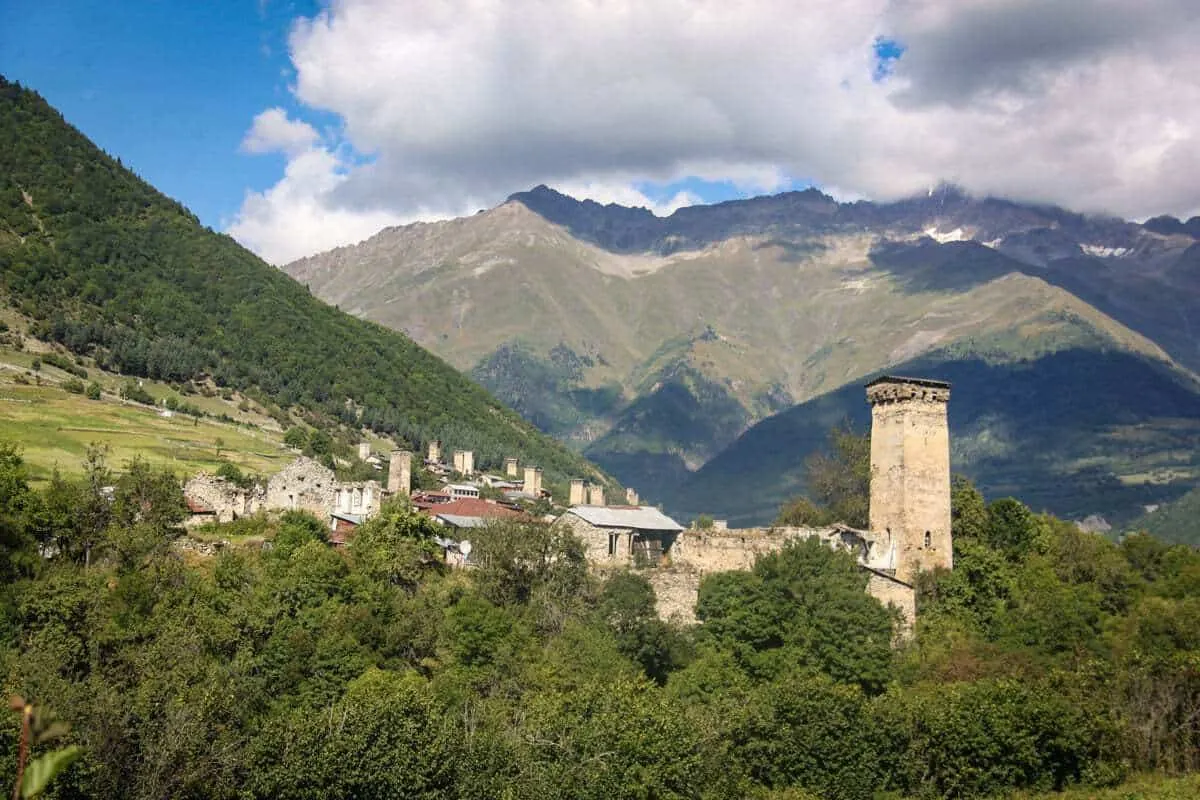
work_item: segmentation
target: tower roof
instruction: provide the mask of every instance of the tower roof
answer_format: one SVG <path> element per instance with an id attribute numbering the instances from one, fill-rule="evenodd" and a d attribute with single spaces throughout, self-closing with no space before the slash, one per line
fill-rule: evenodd
<path id="1" fill-rule="evenodd" d="M 865 388 L 869 388 L 877 385 L 886 384 L 910 384 L 933 388 L 951 388 L 951 383 L 932 379 L 887 375 L 882 375 L 865 384 Z"/>

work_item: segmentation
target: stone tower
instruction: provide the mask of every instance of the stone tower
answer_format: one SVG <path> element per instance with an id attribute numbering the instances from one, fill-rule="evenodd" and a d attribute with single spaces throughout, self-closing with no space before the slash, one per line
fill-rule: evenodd
<path id="1" fill-rule="evenodd" d="M 569 487 L 569 495 L 568 504 L 572 506 L 585 504 L 586 500 L 586 496 L 585 483 L 584 479 L 571 479 Z"/>
<path id="2" fill-rule="evenodd" d="M 947 410 L 951 384 L 939 381 L 885 376 L 866 384 L 867 397 L 872 409 L 869 522 L 871 531 L 890 533 L 894 547 L 896 578 L 910 583 L 921 569 L 952 568 L 949 445 Z"/>
<path id="3" fill-rule="evenodd" d="M 524 478 L 522 487 L 522 491 L 536 496 L 540 495 L 542 488 L 542 482 L 543 472 L 541 468 L 530 466 L 524 467 Z"/>
<path id="4" fill-rule="evenodd" d="M 387 491 L 392 494 L 402 493 L 411 494 L 412 474 L 412 453 L 407 450 L 391 450 L 389 466 Z"/>

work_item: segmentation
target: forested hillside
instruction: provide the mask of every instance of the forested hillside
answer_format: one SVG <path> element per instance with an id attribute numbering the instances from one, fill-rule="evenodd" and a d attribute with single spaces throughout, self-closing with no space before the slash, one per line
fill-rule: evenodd
<path id="1" fill-rule="evenodd" d="M 34 334 L 95 358 L 98 366 L 126 374 L 180 382 L 210 378 L 218 385 L 263 392 L 283 408 L 300 405 L 331 423 L 360 424 L 416 444 L 437 437 L 449 446 L 475 449 L 477 465 L 493 465 L 509 454 L 542 466 L 555 476 L 604 476 L 501 405 L 482 389 L 401 334 L 355 318 L 317 300 L 305 288 L 258 259 L 228 237 L 204 228 L 184 207 L 162 195 L 89 142 L 38 95 L 0 77 L 0 263 L 0 292 L 32 322 Z"/>
<path id="2" fill-rule="evenodd" d="M 183 505 L 175 477 L 136 463 L 114 483 L 99 462 L 82 481 L 54 480 L 42 490 L 31 490 L 19 452 L 0 442 L 0 681 L 37 708 L 34 756 L 77 745 L 82 757 L 51 784 L 52 798 L 344 798 L 670 800 L 684 799 L 841 800 L 977 798 L 1082 786 L 1069 797 L 1190 799 L 1197 779 L 1163 777 L 1200 770 L 1200 552 L 1138 535 L 1116 544 L 1006 499 L 987 504 L 969 484 L 958 483 L 953 494 L 955 570 L 923 576 L 915 641 L 892 648 L 893 614 L 864 592 L 867 577 L 851 556 L 809 540 L 760 559 L 751 572 L 713 573 L 701 583 L 695 627 L 658 620 L 651 586 L 639 572 L 589 573 L 580 542 L 539 523 L 475 529 L 472 571 L 444 568 L 430 520 L 393 504 L 362 526 L 343 553 L 329 547 L 320 521 L 292 511 L 275 521 L 250 518 L 195 534 L 227 545 L 208 557 L 179 547 Z M 12 785 L 19 746 L 19 716 L 0 719 L 0 785 Z M 1137 791 L 1114 789 L 1135 771 Z"/>

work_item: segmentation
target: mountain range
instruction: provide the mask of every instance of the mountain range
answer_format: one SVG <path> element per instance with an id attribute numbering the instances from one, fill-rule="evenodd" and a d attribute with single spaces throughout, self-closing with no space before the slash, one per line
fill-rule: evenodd
<path id="1" fill-rule="evenodd" d="M 1157 218 L 1142 223 L 969 194 L 947 185 L 897 203 L 839 202 L 815 189 L 680 209 L 666 218 L 642 209 L 577 200 L 541 185 L 471 217 L 385 229 L 366 241 L 293 262 L 283 269 L 318 296 L 356 315 L 403 331 L 470 375 L 531 421 L 683 517 L 707 512 L 740 523 L 767 523 L 785 499 L 803 490 L 803 462 L 823 441 L 827 428 L 847 418 L 863 426 L 868 418 L 861 383 L 886 371 L 952 379 L 953 468 L 975 479 L 989 496 L 1016 494 L 1039 507 L 1077 518 L 1099 513 L 1119 523 L 1191 489 L 1200 474 L 1200 219 Z"/>
<path id="2" fill-rule="evenodd" d="M 20 333 L 63 349 L 109 372 L 164 381 L 193 391 L 237 391 L 268 408 L 280 426 L 307 425 L 322 428 L 354 443 L 366 428 L 414 448 L 431 439 L 441 439 L 447 452 L 454 448 L 474 449 L 479 468 L 500 468 L 508 455 L 545 468 L 548 484 L 564 485 L 568 477 L 584 477 L 616 487 L 612 478 L 524 420 L 475 383 L 402 334 L 336 310 L 229 238 L 206 228 L 186 208 L 164 196 L 89 141 L 37 94 L 0 76 L 0 262 L 0 298 L 22 318 Z"/>

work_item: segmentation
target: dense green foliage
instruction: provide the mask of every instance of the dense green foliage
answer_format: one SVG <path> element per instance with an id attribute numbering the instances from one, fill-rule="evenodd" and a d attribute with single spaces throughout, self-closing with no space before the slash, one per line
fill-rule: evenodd
<path id="1" fill-rule="evenodd" d="M 255 544 L 192 559 L 173 546 L 184 511 L 174 477 L 134 462 L 114 484 L 99 451 L 92 451 L 84 479 L 30 488 L 19 451 L 0 445 L 0 672 L 6 689 L 46 706 L 72 727 L 57 745 L 80 745 L 84 756 L 51 785 L 51 797 L 331 798 L 766 798 L 981 797 L 1011 791 L 1113 785 L 1130 770 L 1200 770 L 1200 553 L 1136 535 L 1117 545 L 1007 500 L 988 503 L 964 480 L 954 485 L 955 570 L 922 577 L 917 639 L 898 649 L 891 646 L 894 616 L 863 592 L 866 578 L 848 555 L 805 541 L 759 560 L 752 571 L 710 574 L 701 585 L 696 628 L 663 623 L 654 615 L 654 591 L 640 573 L 589 574 L 581 544 L 558 527 L 506 524 L 472 531 L 474 570 L 446 570 L 429 520 L 394 502 L 362 527 L 343 552 L 329 546 L 322 523 L 301 512 L 237 521 L 227 535 Z M 0 726 L 0 783 L 12 780 L 16 728 L 13 718 Z"/>
<path id="2" fill-rule="evenodd" d="M 33 333 L 94 359 L 101 367 L 126 374 L 180 382 L 208 376 L 219 385 L 265 395 L 284 410 L 299 405 L 331 424 L 364 425 L 416 445 L 437 437 L 449 448 L 474 449 L 478 466 L 499 466 L 505 456 L 518 456 L 558 476 L 603 475 L 492 399 L 486 392 L 403 335 L 353 317 L 314 299 L 306 289 L 227 238 L 202 227 L 190 212 L 159 193 L 95 147 L 37 95 L 0 77 L 0 289 L 33 323 Z M 83 379 L 87 372 L 56 355 Z"/>
<path id="3" fill-rule="evenodd" d="M 837 522 L 861 529 L 868 527 L 870 480 L 870 435 L 855 432 L 848 421 L 830 430 L 827 448 L 812 454 L 805 460 L 805 484 L 809 492 L 783 505 L 775 521 L 776 526 L 822 526 Z"/>

